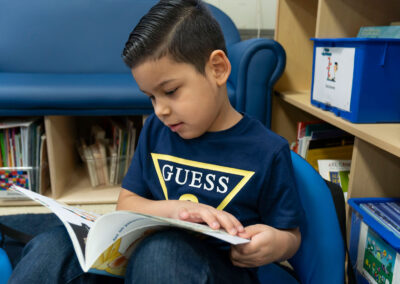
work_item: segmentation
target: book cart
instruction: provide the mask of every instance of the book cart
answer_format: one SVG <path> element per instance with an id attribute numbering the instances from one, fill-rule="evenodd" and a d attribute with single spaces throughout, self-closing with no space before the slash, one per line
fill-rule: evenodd
<path id="1" fill-rule="evenodd" d="M 331 124 L 355 136 L 355 142 L 353 150 L 348 193 L 348 198 L 361 197 L 400 197 L 400 123 L 360 124 L 354 124 L 312 105 L 310 97 L 313 65 L 313 42 L 309 38 L 332 38 L 355 37 L 360 27 L 386 25 L 400 19 L 400 2 L 396 0 L 389 0 L 384 2 L 377 0 L 364 1 L 360 0 L 278 0 L 276 27 L 275 39 L 284 47 L 287 57 L 286 69 L 282 77 L 276 86 L 276 94 L 273 99 L 272 130 L 283 136 L 290 142 L 295 141 L 297 122 L 319 119 Z"/>

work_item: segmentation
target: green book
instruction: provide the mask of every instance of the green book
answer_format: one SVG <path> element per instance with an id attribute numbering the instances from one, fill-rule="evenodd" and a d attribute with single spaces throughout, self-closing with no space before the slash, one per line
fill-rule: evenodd
<path id="1" fill-rule="evenodd" d="M 395 39 L 399 39 L 400 37 L 400 26 L 372 26 L 370 27 L 361 27 L 357 36 L 359 38 L 382 38 Z"/>

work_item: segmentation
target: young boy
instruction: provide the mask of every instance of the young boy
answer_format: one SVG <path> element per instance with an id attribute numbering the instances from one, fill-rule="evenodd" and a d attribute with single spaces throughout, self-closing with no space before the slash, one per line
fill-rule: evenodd
<path id="1" fill-rule="evenodd" d="M 123 181 L 117 209 L 128 210 L 206 224 L 215 229 L 222 228 L 231 234 L 250 239 L 248 244 L 229 247 L 212 239 L 200 239 L 195 235 L 179 230 L 165 230 L 152 234 L 140 243 L 130 259 L 124 283 L 257 283 L 256 267 L 289 258 L 294 255 L 300 244 L 299 221 L 303 213 L 295 186 L 288 142 L 268 130 L 258 121 L 234 109 L 228 100 L 226 83 L 231 71 L 224 40 L 220 27 L 200 0 L 162 0 L 146 14 L 132 32 L 123 52 L 123 56 L 141 90 L 151 99 L 155 113 L 148 118 L 141 132 L 138 146 L 127 174 Z M 100 275 L 82 274 L 65 232 L 60 228 L 58 233 L 42 234 L 27 246 L 24 257 L 15 270 L 10 283 L 17 283 L 20 278 L 32 283 L 98 283 L 109 280 Z M 45 267 L 45 259 L 52 259 L 57 268 Z M 30 268 L 25 267 L 36 256 L 40 261 Z M 43 244 L 45 238 L 46 245 L 57 246 L 57 250 L 44 249 Z M 271 283 L 280 282 L 271 275 Z M 40 268 L 41 274 L 33 270 Z"/>

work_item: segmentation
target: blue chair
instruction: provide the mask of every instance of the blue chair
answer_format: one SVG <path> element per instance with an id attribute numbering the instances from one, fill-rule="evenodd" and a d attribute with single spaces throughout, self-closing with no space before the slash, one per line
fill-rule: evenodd
<path id="1" fill-rule="evenodd" d="M 139 115 L 152 113 L 152 104 L 141 92 L 121 58 L 121 53 L 131 31 L 138 21 L 157 1 L 153 0 L 98 0 L 94 2 L 87 0 L 17 0 L 0 0 L 0 116 L 63 115 Z M 285 69 L 285 53 L 282 47 L 275 41 L 263 38 L 242 41 L 237 28 L 229 17 L 216 7 L 210 5 L 211 11 L 220 24 L 224 34 L 232 67 L 232 73 L 227 84 L 229 97 L 234 107 L 256 117 L 266 125 L 270 126 L 272 87 Z"/>
<path id="2" fill-rule="evenodd" d="M 345 244 L 340 229 L 333 200 L 330 191 L 322 177 L 318 174 L 310 164 L 294 152 L 292 152 L 292 160 L 294 169 L 294 173 L 300 197 L 305 213 L 305 217 L 302 221 L 300 228 L 302 236 L 302 242 L 300 248 L 293 258 L 288 260 L 302 284 L 338 284 L 345 283 Z M 258 273 L 261 283 L 268 283 L 268 276 L 271 272 L 276 274 L 278 273 L 282 275 L 282 279 L 279 283 L 285 284 L 292 283 L 298 283 L 298 281 L 286 273 L 282 273 L 282 269 L 275 265 L 268 265 L 260 268 Z"/>
<path id="3" fill-rule="evenodd" d="M 1 248 L 0 249 L 0 284 L 6 284 L 12 272 L 12 267 L 9 259 L 5 251 Z M 2 243 L 3 237 L 0 233 L 0 243 Z"/>

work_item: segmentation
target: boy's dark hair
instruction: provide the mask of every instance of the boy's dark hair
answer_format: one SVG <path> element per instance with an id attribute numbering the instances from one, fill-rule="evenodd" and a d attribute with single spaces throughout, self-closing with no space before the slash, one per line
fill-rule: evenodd
<path id="1" fill-rule="evenodd" d="M 192 64 L 199 73 L 204 74 L 205 70 L 205 65 L 211 53 L 215 50 L 219 49 L 227 53 L 224 39 L 222 31 L 218 23 L 201 0 L 161 0 L 144 15 L 131 33 L 123 51 L 122 56 L 124 61 L 131 69 L 148 59 L 156 60 L 168 54 L 175 62 L 182 62 Z"/>

